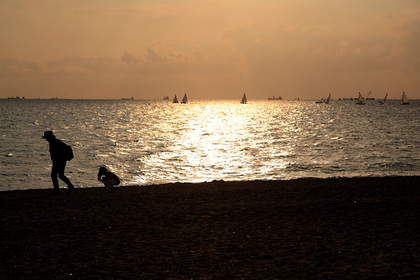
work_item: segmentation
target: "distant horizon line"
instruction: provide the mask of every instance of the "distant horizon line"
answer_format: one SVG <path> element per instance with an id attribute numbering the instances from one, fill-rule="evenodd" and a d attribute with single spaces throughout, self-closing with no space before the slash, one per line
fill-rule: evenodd
<path id="1" fill-rule="evenodd" d="M 50 98 L 27 98 L 23 96 L 19 97 L 1 97 L 0 100 L 93 100 L 126 101 L 163 101 L 170 102 L 172 101 L 162 98 L 130 98 L 71 98 L 60 98 L 56 97 Z M 287 99 L 283 98 L 282 100 L 269 100 L 273 97 L 261 98 L 256 98 L 248 97 L 248 100 L 261 100 L 274 101 L 272 102 L 279 101 L 316 101 L 321 99 L 320 98 L 312 99 L 300 99 L 302 98 Z M 238 97 L 239 98 L 194 98 L 191 100 L 239 100 L 242 98 Z M 337 98 L 333 98 L 330 100 L 343 101 L 353 101 L 357 99 L 357 97 L 345 97 L 341 97 Z M 384 98 L 374 98 L 372 99 L 367 99 L 366 101 L 382 100 Z M 402 98 L 390 98 L 387 100 L 399 100 Z M 411 98 L 408 100 L 420 100 L 420 98 Z M 326 98 L 321 98 L 322 99 Z"/>

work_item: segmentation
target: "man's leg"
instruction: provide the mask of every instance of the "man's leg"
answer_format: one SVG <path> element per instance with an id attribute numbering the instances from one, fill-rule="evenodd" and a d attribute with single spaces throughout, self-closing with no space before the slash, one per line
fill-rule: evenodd
<path id="1" fill-rule="evenodd" d="M 59 185 L 57 177 L 58 174 L 57 165 L 53 163 L 52 169 L 51 172 L 51 177 L 54 189 L 53 193 L 56 194 L 60 193 L 59 192 Z"/>
<path id="2" fill-rule="evenodd" d="M 58 177 L 65 183 L 66 183 L 69 189 L 69 191 L 72 191 L 74 188 L 73 184 L 70 181 L 64 174 L 66 163 L 66 161 L 62 161 L 64 162 L 59 162 L 57 165 L 57 169 Z"/>

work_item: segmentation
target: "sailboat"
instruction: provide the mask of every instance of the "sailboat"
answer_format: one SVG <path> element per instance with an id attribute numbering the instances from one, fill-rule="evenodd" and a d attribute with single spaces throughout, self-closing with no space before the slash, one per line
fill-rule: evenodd
<path id="1" fill-rule="evenodd" d="M 365 105 L 364 97 L 362 96 L 360 92 L 359 91 L 359 95 L 358 98 L 356 102 L 357 105 Z"/>
<path id="2" fill-rule="evenodd" d="M 379 101 L 379 103 L 384 104 L 385 104 L 388 94 L 387 92 L 386 94 L 383 101 Z"/>
<path id="3" fill-rule="evenodd" d="M 400 104 L 403 105 L 409 105 L 410 103 L 409 104 L 408 99 L 404 91 L 403 90 L 402 98 Z"/>
<path id="4" fill-rule="evenodd" d="M 245 92 L 241 100 L 241 104 L 246 104 L 247 102 L 247 98 Z"/>
<path id="5" fill-rule="evenodd" d="M 329 93 L 329 95 L 327 99 L 326 100 L 324 99 L 319 100 L 321 101 L 316 101 L 316 103 L 322 103 L 329 104 L 331 97 L 331 93 Z"/>
<path id="6" fill-rule="evenodd" d="M 329 103 L 331 99 L 331 93 L 329 93 L 329 95 L 326 101 L 325 100 L 325 104 L 329 104 Z"/>
<path id="7" fill-rule="evenodd" d="M 176 93 L 173 100 L 173 103 L 179 103 L 178 99 L 177 98 Z"/>
<path id="8" fill-rule="evenodd" d="M 366 97 L 366 100 L 375 100 L 375 98 L 371 97 L 369 97 L 372 92 L 373 91 L 369 91 Z"/>
<path id="9" fill-rule="evenodd" d="M 181 103 L 186 104 L 188 101 L 186 93 L 185 93 L 183 98 L 181 102 Z"/>

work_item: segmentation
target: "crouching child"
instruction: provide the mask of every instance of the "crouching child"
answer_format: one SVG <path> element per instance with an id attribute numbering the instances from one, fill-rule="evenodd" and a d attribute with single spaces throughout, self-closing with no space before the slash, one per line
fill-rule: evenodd
<path id="1" fill-rule="evenodd" d="M 98 180 L 104 183 L 107 192 L 111 192 L 114 190 L 114 186 L 120 184 L 120 180 L 119 177 L 112 172 L 109 171 L 106 167 L 102 166 L 103 167 L 100 167 L 98 175 Z"/>

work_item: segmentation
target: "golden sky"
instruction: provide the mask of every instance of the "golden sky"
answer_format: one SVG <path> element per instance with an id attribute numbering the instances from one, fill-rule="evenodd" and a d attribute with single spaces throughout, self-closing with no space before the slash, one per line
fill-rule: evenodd
<path id="1" fill-rule="evenodd" d="M 132 97 L 142 99 L 160 99 L 166 95 L 187 93 L 190 99 L 207 98 L 240 98 L 245 91 L 249 99 L 280 95 L 287 99 L 318 99 L 332 93 L 333 98 L 357 96 L 359 91 L 365 93 L 372 91 L 371 97 L 381 98 L 389 91 L 389 98 L 400 98 L 403 89 L 410 99 L 420 98 L 420 1 L 416 0 L 168 0 L 12 0 L 0 0 L 0 98 L 19 95 L 28 98 L 111 98 Z"/>

